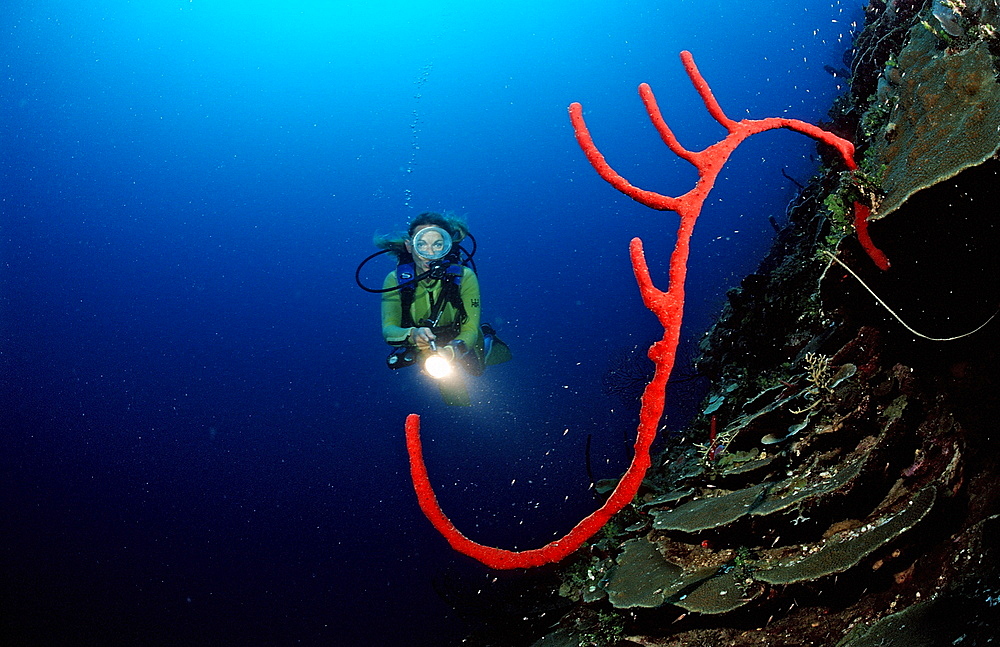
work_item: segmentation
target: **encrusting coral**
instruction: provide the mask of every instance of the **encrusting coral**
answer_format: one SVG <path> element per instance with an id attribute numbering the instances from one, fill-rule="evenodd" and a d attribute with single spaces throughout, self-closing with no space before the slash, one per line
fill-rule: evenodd
<path id="1" fill-rule="evenodd" d="M 916 192 L 953 177 L 964 169 L 981 164 L 1000 150 L 1000 133 L 996 127 L 1000 120 L 1000 85 L 988 42 L 977 41 L 965 50 L 953 52 L 939 47 L 940 43 L 924 26 L 918 25 L 910 29 L 908 42 L 897 58 L 898 64 L 889 76 L 894 80 L 888 91 L 892 96 L 894 105 L 884 131 L 874 138 L 869 154 L 886 168 L 883 184 L 885 195 L 873 215 L 876 219 L 888 216 Z"/>

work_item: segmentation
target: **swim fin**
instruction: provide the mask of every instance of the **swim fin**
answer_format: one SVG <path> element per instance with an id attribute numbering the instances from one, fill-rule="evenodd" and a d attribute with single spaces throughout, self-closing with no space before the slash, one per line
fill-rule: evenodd
<path id="1" fill-rule="evenodd" d="M 439 391 L 445 403 L 450 406 L 471 406 L 471 398 L 466 385 L 463 380 L 456 379 L 450 380 L 437 380 Z"/>
<path id="2" fill-rule="evenodd" d="M 482 324 L 481 328 L 484 336 L 484 366 L 490 366 L 506 362 L 512 359 L 512 354 L 507 344 L 498 338 L 494 328 L 488 324 Z"/>

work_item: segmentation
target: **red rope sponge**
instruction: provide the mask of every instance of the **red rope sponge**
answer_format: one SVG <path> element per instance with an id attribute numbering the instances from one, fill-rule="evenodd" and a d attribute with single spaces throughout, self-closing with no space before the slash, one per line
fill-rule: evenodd
<path id="1" fill-rule="evenodd" d="M 654 376 L 642 394 L 640 417 L 632 462 L 604 504 L 577 524 L 564 536 L 536 549 L 513 551 L 479 544 L 463 535 L 443 512 L 431 485 L 423 457 L 418 414 L 407 416 L 405 428 L 412 480 L 421 510 L 455 550 L 496 569 L 528 568 L 559 561 L 576 551 L 634 498 L 650 465 L 650 448 L 656 436 L 665 405 L 666 386 L 674 365 L 682 321 L 689 245 L 695 223 L 720 171 L 736 147 L 750 135 L 778 128 L 794 130 L 834 147 L 840 154 L 849 170 L 856 170 L 853 144 L 816 126 L 795 119 L 775 118 L 734 121 L 727 117 L 695 65 L 692 55 L 684 50 L 680 56 L 687 73 L 708 111 L 728 132 L 724 139 L 700 151 L 689 151 L 681 145 L 663 118 L 648 84 L 639 85 L 639 92 L 650 118 L 664 142 L 671 151 L 697 168 L 699 177 L 694 187 L 682 196 L 672 197 L 635 187 L 611 168 L 595 145 L 582 116 L 582 106 L 578 103 L 570 104 L 569 113 L 577 141 L 591 164 L 601 177 L 622 193 L 653 209 L 676 212 L 680 218 L 676 244 L 670 258 L 668 291 L 655 288 L 649 273 L 640 239 L 634 238 L 630 244 L 630 258 L 644 304 L 656 315 L 664 330 L 663 337 L 651 346 L 648 353 L 655 366 Z M 875 247 L 867 233 L 868 207 L 855 203 L 855 226 L 863 248 L 880 268 L 887 269 L 889 260 Z"/>

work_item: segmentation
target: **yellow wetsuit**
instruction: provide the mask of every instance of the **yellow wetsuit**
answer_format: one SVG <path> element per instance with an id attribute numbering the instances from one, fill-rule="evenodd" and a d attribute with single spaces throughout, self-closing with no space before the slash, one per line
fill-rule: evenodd
<path id="1" fill-rule="evenodd" d="M 459 322 L 461 315 L 453 305 L 446 301 L 434 332 L 438 336 L 437 343 L 442 346 L 456 339 L 463 341 L 468 349 L 475 352 L 481 362 L 483 355 L 483 337 L 480 327 L 480 290 L 477 275 L 470 269 L 464 266 L 460 286 L 460 295 L 466 315 L 465 320 Z M 383 336 L 387 343 L 394 345 L 409 345 L 407 339 L 412 328 L 402 326 L 401 290 L 393 290 L 383 293 L 381 307 Z M 425 279 L 416 284 L 410 311 L 411 320 L 416 324 L 430 316 L 433 305 L 439 298 L 442 285 L 441 280 Z M 397 272 L 392 270 L 386 277 L 382 288 L 391 288 L 398 285 Z"/>

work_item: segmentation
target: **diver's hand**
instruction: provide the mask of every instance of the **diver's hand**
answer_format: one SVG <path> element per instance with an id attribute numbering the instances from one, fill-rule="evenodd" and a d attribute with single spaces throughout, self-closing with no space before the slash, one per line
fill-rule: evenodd
<path id="1" fill-rule="evenodd" d="M 430 342 L 435 340 L 437 338 L 429 327 L 418 327 L 412 329 L 409 335 L 409 339 L 410 343 L 416 346 L 420 351 L 426 351 L 430 349 Z"/>

